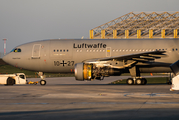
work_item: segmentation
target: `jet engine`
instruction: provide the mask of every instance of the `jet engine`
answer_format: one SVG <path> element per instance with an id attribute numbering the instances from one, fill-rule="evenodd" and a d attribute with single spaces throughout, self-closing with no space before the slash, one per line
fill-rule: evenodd
<path id="1" fill-rule="evenodd" d="M 96 79 L 101 80 L 106 76 L 111 76 L 120 75 L 122 72 L 122 70 L 112 68 L 108 67 L 96 67 L 96 65 L 94 64 L 78 63 L 76 64 L 75 65 L 75 76 L 76 80 L 82 81 L 85 80 L 91 80 Z"/>
<path id="2" fill-rule="evenodd" d="M 93 68 L 92 64 L 77 63 L 76 65 L 75 63 L 75 76 L 76 80 L 81 80 L 79 81 L 87 80 L 91 80 L 92 76 L 92 66 Z"/>

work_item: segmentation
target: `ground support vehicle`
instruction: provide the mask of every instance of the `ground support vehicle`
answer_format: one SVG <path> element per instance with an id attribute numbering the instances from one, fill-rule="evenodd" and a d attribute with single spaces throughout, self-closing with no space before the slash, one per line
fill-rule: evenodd
<path id="1" fill-rule="evenodd" d="M 27 84 L 27 82 L 26 77 L 24 73 L 15 73 L 13 74 L 0 74 L 0 84 L 8 85 L 21 84 Z"/>

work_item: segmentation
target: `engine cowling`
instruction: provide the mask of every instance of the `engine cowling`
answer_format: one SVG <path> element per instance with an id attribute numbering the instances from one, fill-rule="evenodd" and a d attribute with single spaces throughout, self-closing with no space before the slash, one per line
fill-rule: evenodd
<path id="1" fill-rule="evenodd" d="M 79 81 L 87 80 L 91 80 L 92 78 L 92 71 L 93 65 L 91 64 L 90 64 L 79 63 L 75 64 L 75 76 L 76 80 L 81 80 Z"/>

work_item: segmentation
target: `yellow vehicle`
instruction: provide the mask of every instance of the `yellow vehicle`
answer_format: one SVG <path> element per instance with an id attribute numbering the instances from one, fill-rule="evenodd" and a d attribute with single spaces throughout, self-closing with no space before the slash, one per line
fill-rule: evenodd
<path id="1" fill-rule="evenodd" d="M 33 84 L 35 85 L 39 82 L 37 81 L 34 82 L 30 81 L 26 84 Z"/>

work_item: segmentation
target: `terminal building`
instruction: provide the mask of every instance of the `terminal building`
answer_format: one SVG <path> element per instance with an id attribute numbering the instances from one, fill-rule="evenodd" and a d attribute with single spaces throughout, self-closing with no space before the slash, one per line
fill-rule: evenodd
<path id="1" fill-rule="evenodd" d="M 177 38 L 179 34 L 179 12 L 131 12 L 129 13 L 124 15 L 120 17 L 92 29 L 91 29 L 89 33 L 90 39 L 119 39 L 142 38 Z"/>

